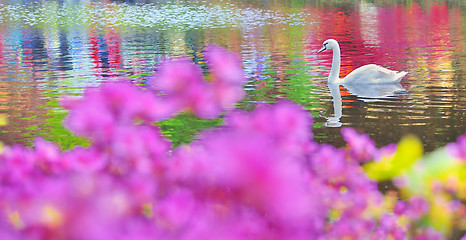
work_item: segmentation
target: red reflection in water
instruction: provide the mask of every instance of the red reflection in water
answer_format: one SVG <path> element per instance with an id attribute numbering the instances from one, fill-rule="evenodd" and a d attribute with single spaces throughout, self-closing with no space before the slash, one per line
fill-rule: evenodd
<path id="1" fill-rule="evenodd" d="M 429 6 L 426 10 L 422 8 L 415 2 L 409 7 L 403 7 L 399 6 L 390 8 L 372 7 L 374 24 L 370 25 L 371 29 L 364 28 L 363 15 L 369 14 L 361 10 L 349 11 L 340 10 L 319 12 L 314 9 L 310 10 L 313 14 L 318 14 L 318 18 L 321 22 L 319 27 L 310 31 L 307 38 L 311 40 L 308 45 L 310 53 L 316 50 L 314 46 L 320 46 L 325 39 L 333 38 L 340 42 L 343 62 L 342 75 L 359 66 L 370 63 L 376 63 L 382 65 L 392 65 L 397 62 L 406 62 L 409 56 L 405 54 L 407 46 L 417 46 L 425 51 L 431 50 L 425 46 L 444 47 L 450 47 L 452 43 L 450 33 L 458 28 L 461 22 L 458 8 L 449 9 L 446 4 Z M 331 59 L 326 56 L 321 59 L 329 59 L 325 62 L 330 66 Z M 378 45 L 370 44 L 370 40 L 376 40 Z M 370 30 L 370 35 L 363 32 Z M 434 54 L 435 50 L 428 53 Z"/>
<path id="2" fill-rule="evenodd" d="M 101 54 L 99 50 L 99 42 L 98 33 L 96 29 L 90 31 L 90 36 L 89 40 L 90 44 L 90 49 L 92 62 L 95 64 L 93 67 L 96 71 L 97 72 L 92 75 L 97 76 L 101 76 L 102 72 L 102 67 L 103 67 Z"/>
<path id="3" fill-rule="evenodd" d="M 90 33 L 89 43 L 90 43 L 91 56 L 92 61 L 95 65 L 93 67 L 96 72 L 94 75 L 100 77 L 107 76 L 121 76 L 120 70 L 121 70 L 122 61 L 120 47 L 120 37 L 118 33 L 110 27 L 102 34 L 96 29 L 91 30 Z"/>
<path id="4" fill-rule="evenodd" d="M 330 38 L 334 38 L 340 43 L 342 63 L 340 77 L 344 77 L 354 69 L 363 65 L 374 63 L 394 70 L 415 71 L 439 71 L 452 70 L 452 50 L 460 47 L 458 42 L 453 42 L 452 34 L 455 34 L 455 40 L 460 35 L 461 23 L 461 16 L 459 7 L 448 7 L 446 3 L 423 7 L 414 2 L 408 6 L 397 5 L 385 8 L 367 4 L 360 5 L 350 11 L 343 9 L 336 9 L 332 11 L 327 11 L 316 9 L 307 9 L 308 13 L 316 17 L 318 22 L 317 26 L 312 25 L 308 31 L 306 51 L 312 56 L 320 47 L 323 41 Z M 327 51 L 317 57 L 327 69 L 325 75 L 330 71 L 332 51 Z"/>
<path id="5" fill-rule="evenodd" d="M 107 47 L 108 47 L 108 56 L 109 70 L 111 74 L 116 76 L 120 76 L 119 72 L 117 71 L 121 69 L 121 62 L 120 43 L 120 39 L 118 33 L 111 28 L 109 28 L 105 38 Z"/>

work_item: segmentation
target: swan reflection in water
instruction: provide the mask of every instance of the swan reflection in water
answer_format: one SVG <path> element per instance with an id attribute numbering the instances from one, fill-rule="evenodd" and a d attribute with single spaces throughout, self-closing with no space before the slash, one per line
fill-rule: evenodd
<path id="1" fill-rule="evenodd" d="M 322 111 L 320 115 L 327 120 L 324 126 L 329 127 L 340 127 L 343 125 L 340 121 L 342 114 L 342 98 L 340 92 L 339 86 L 342 85 L 351 95 L 355 96 L 360 100 L 364 102 L 374 102 L 383 101 L 387 99 L 407 92 L 401 85 L 400 83 L 380 84 L 341 84 L 329 83 L 328 86 L 333 102 L 334 116 L 327 117 L 322 115 Z"/>

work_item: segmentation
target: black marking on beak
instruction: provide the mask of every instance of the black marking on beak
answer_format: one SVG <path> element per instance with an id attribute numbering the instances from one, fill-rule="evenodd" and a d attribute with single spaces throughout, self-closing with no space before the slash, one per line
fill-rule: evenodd
<path id="1" fill-rule="evenodd" d="M 318 49 L 318 53 L 325 51 L 327 48 L 326 47 L 328 43 L 324 43 L 322 48 L 319 50 Z"/>

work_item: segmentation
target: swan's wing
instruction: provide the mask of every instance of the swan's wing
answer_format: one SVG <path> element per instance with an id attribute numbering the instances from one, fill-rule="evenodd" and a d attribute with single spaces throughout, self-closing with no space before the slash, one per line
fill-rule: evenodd
<path id="1" fill-rule="evenodd" d="M 405 76 L 408 72 L 399 72 L 387 69 L 383 67 L 373 64 L 368 64 L 370 65 L 365 65 L 356 69 L 344 78 L 344 83 L 353 84 L 370 84 L 391 83 L 395 83 L 401 81 L 401 78 Z"/>

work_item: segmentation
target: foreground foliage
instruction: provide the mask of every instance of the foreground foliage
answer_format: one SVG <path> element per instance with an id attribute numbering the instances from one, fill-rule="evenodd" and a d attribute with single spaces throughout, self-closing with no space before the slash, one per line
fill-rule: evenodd
<path id="1" fill-rule="evenodd" d="M 347 148 L 339 149 L 313 142 L 311 128 L 312 120 L 308 112 L 293 102 L 281 101 L 273 105 L 260 105 L 252 112 L 231 109 L 243 95 L 242 86 L 245 81 L 238 56 L 214 45 L 206 49 L 206 59 L 213 81 L 204 81 L 201 69 L 185 58 L 169 60 L 162 64 L 146 89 L 124 82 L 103 83 L 99 88 L 88 89 L 81 99 L 64 99 L 63 104 L 70 112 L 65 124 L 73 132 L 90 140 L 89 147 L 77 147 L 63 152 L 54 144 L 39 138 L 31 149 L 18 145 L 4 147 L 0 160 L 0 239 L 407 239 L 442 239 L 450 236 L 453 229 L 461 229 L 461 220 L 465 218 L 466 180 L 466 135 L 446 147 L 431 154 L 421 161 L 422 147 L 418 140 L 412 137 L 405 138 L 398 145 L 394 144 L 378 149 L 368 136 L 349 128 L 342 129 L 342 134 L 347 144 Z M 201 132 L 196 141 L 173 149 L 170 141 L 161 135 L 157 122 L 170 118 L 183 111 L 191 112 L 202 118 L 210 119 L 218 117 L 225 109 L 224 126 Z M 377 180 L 394 182 L 397 191 L 379 191 Z"/>

